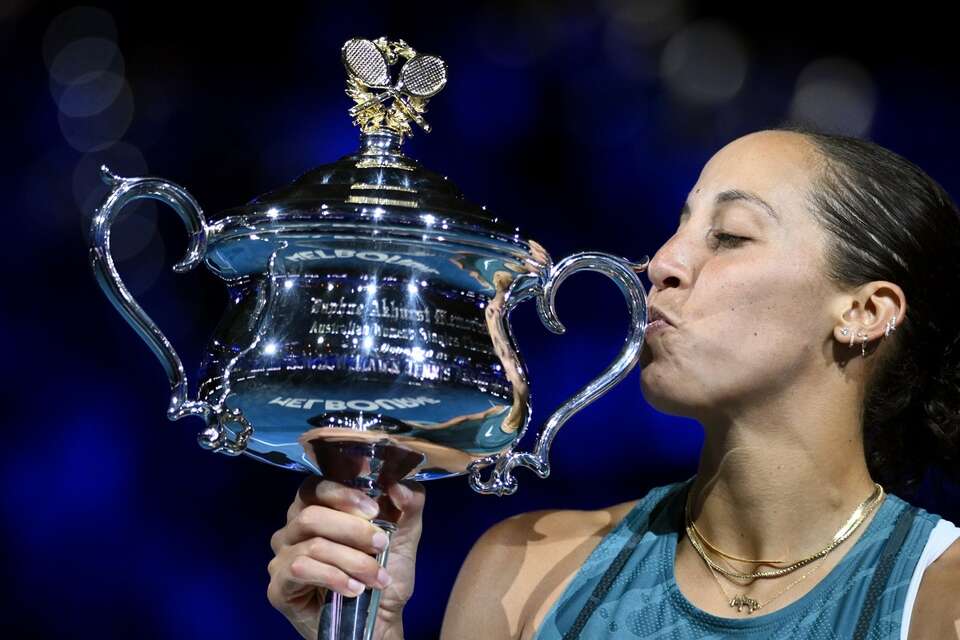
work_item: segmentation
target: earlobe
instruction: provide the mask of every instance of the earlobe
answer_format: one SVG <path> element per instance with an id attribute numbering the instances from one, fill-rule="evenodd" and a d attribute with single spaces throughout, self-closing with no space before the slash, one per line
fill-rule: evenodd
<path id="1" fill-rule="evenodd" d="M 842 326 L 837 332 L 842 340 L 846 340 L 846 336 L 850 336 L 849 341 L 849 347 L 854 348 L 856 340 L 859 340 L 861 344 L 861 355 L 866 358 L 867 354 L 866 349 L 867 342 L 871 340 L 871 338 L 868 332 L 857 329 L 855 330 L 847 326 Z M 881 338 L 885 337 L 889 334 L 885 333 Z M 890 326 L 888 322 L 888 329 Z"/>
<path id="2" fill-rule="evenodd" d="M 849 335 L 849 345 L 852 349 L 856 340 L 861 340 L 861 353 L 865 358 L 866 354 L 866 343 L 871 339 L 868 333 L 858 329 L 855 331 L 847 326 L 842 326 L 836 333 L 840 336 L 837 340 L 845 340 Z M 881 340 L 890 336 L 896 329 L 897 324 L 896 322 L 897 316 L 895 313 L 885 324 L 883 333 L 880 337 Z"/>
<path id="3" fill-rule="evenodd" d="M 855 330 L 848 326 L 843 326 L 838 331 L 839 335 L 838 340 L 848 342 L 850 347 L 853 347 L 856 340 L 863 340 L 868 337 L 868 334 L 858 329 Z"/>

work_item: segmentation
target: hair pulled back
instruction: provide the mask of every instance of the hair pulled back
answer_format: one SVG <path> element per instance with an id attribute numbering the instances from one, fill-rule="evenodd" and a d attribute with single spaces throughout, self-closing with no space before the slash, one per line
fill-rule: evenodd
<path id="1" fill-rule="evenodd" d="M 809 193 L 810 209 L 829 237 L 826 253 L 828 277 L 842 287 L 856 287 L 874 280 L 888 280 L 900 286 L 908 302 L 904 320 L 874 353 L 878 358 L 866 383 L 862 427 L 868 466 L 873 477 L 890 489 L 911 494 L 930 467 L 939 467 L 957 480 L 960 455 L 960 306 L 957 295 L 960 288 L 960 210 L 945 190 L 914 163 L 873 142 L 859 138 L 820 131 L 801 123 L 785 122 L 773 130 L 801 133 L 810 141 L 820 156 L 822 168 Z"/>

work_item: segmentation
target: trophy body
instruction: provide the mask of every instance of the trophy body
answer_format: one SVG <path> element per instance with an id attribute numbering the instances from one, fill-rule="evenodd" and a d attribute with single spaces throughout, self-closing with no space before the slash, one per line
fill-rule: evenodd
<path id="1" fill-rule="evenodd" d="M 107 297 L 153 350 L 167 371 L 172 393 L 167 415 L 172 421 L 195 414 L 205 422 L 197 441 L 205 448 L 230 455 L 243 454 L 282 468 L 314 473 L 364 490 L 382 506 L 377 524 L 390 534 L 399 515 L 384 490 L 403 479 L 429 480 L 465 474 L 477 492 L 503 495 L 515 492 L 514 467 L 526 466 L 542 477 L 549 474 L 548 451 L 555 433 L 567 419 L 619 382 L 638 361 L 647 319 L 645 293 L 637 274 L 647 266 L 595 251 L 575 254 L 555 264 L 543 247 L 465 198 L 449 179 L 427 170 L 400 151 L 411 121 L 428 130 L 422 115 L 427 99 L 445 83 L 446 67 L 438 57 L 419 55 L 404 42 L 354 40 L 343 46 L 343 61 L 348 73 L 348 92 L 357 104 L 351 111 L 363 130 L 358 152 L 303 174 L 293 182 L 207 220 L 198 204 L 182 187 L 157 177 L 121 178 L 102 166 L 102 176 L 113 188 L 91 223 L 88 239 L 92 269 Z M 187 256 L 173 268 L 180 273 L 203 263 L 228 287 L 228 303 L 202 358 L 196 399 L 188 399 L 188 383 L 176 350 L 125 289 L 110 255 L 110 226 L 125 204 L 142 197 L 163 201 L 179 214 L 190 234 Z M 555 291 L 566 277 L 581 270 L 602 272 L 616 282 L 629 306 L 630 328 L 619 357 L 544 422 L 532 452 L 516 450 L 532 416 L 527 371 L 510 329 L 509 314 L 522 301 L 533 298 L 546 328 L 560 334 L 564 330 L 554 310 Z M 380 592 L 369 590 L 356 599 L 328 593 L 319 628 L 320 638 L 370 638 Z M 402 59 L 401 83 L 392 87 L 384 67 Z M 389 547 L 377 558 L 385 565 Z"/>
<path id="2" fill-rule="evenodd" d="M 254 432 L 246 442 L 245 453 L 281 467 L 320 473 L 311 451 L 303 446 L 305 430 L 318 437 L 375 442 L 385 435 L 425 457 L 412 477 L 421 480 L 464 474 L 471 462 L 507 451 L 525 427 L 530 413 L 526 370 L 515 347 L 506 316 L 526 288 L 533 289 L 549 264 L 547 255 L 493 227 L 478 237 L 477 226 L 446 219 L 440 206 L 422 209 L 429 197 L 409 189 L 419 208 L 414 212 L 397 212 L 382 204 L 389 183 L 409 180 L 408 170 L 378 165 L 399 163 L 397 135 L 364 134 L 362 152 L 300 178 L 306 183 L 320 182 L 331 191 L 348 189 L 349 204 L 336 202 L 336 193 L 312 203 L 301 197 L 294 209 L 287 192 L 254 203 L 264 214 L 265 230 L 247 215 L 229 219 L 218 228 L 222 238 L 208 243 L 207 262 L 229 285 L 229 302 L 203 360 L 198 398 L 247 421 L 224 423 L 226 441 L 235 441 L 247 422 Z M 350 183 L 331 186 L 333 174 Z M 367 191 L 350 186 L 376 184 Z"/>

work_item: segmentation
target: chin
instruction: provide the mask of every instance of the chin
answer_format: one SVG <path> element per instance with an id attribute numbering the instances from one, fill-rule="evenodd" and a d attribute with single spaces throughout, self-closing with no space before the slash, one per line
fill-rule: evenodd
<path id="1" fill-rule="evenodd" d="M 668 386 L 666 387 L 662 384 L 665 380 L 663 376 L 641 368 L 640 383 L 640 391 L 646 403 L 658 412 L 666 415 L 681 416 L 687 416 L 691 415 L 693 407 L 671 393 L 672 389 Z M 651 367 L 656 367 L 655 363 L 651 360 Z M 641 359 L 641 367 L 644 367 L 644 361 Z"/>
<path id="2" fill-rule="evenodd" d="M 694 412 L 690 406 L 683 403 L 679 402 L 674 398 L 643 393 L 644 398 L 649 406 L 659 413 L 664 415 L 687 418 L 693 418 Z"/>

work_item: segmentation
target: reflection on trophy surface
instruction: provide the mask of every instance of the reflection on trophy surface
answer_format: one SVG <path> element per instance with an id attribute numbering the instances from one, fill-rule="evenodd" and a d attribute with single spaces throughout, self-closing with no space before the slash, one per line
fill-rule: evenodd
<path id="1" fill-rule="evenodd" d="M 516 491 L 515 466 L 525 466 L 544 478 L 549 474 L 548 452 L 554 435 L 567 419 L 618 383 L 638 361 L 647 319 L 645 293 L 637 274 L 647 266 L 598 252 L 577 253 L 555 264 L 542 246 L 466 199 L 448 178 L 427 170 L 400 150 L 414 123 L 427 131 L 426 102 L 447 84 L 447 67 L 439 57 L 420 54 L 403 41 L 351 39 L 342 48 L 348 94 L 356 104 L 348 111 L 362 130 L 359 151 L 311 170 L 290 183 L 207 220 L 197 202 L 180 186 L 156 177 L 123 178 L 102 167 L 103 179 L 113 188 L 95 216 L 88 237 L 91 265 L 104 293 L 152 349 L 166 369 L 173 394 L 166 414 L 173 421 L 192 414 L 205 420 L 198 442 L 205 448 L 230 455 L 243 454 L 282 468 L 317 474 L 362 489 L 382 505 L 378 525 L 390 533 L 399 515 L 384 491 L 393 482 L 467 475 L 473 490 L 502 496 Z M 191 236 L 187 255 L 173 270 L 183 273 L 202 262 L 227 285 L 230 300 L 202 357 L 197 400 L 187 399 L 187 380 L 177 351 L 124 287 L 110 255 L 110 226 L 126 203 L 143 197 L 162 201 L 179 213 Z M 531 417 L 529 376 L 510 329 L 509 314 L 520 302 L 533 297 L 544 325 L 556 334 L 565 331 L 554 310 L 555 291 L 565 278 L 578 271 L 598 271 L 615 281 L 628 303 L 630 329 L 618 358 L 545 421 L 532 452 L 515 450 Z M 331 591 L 321 616 L 320 638 L 370 638 L 380 592 L 372 590 L 350 599 Z M 390 69 L 399 63 L 401 69 L 395 82 Z M 384 566 L 390 545 L 377 558 Z"/>

